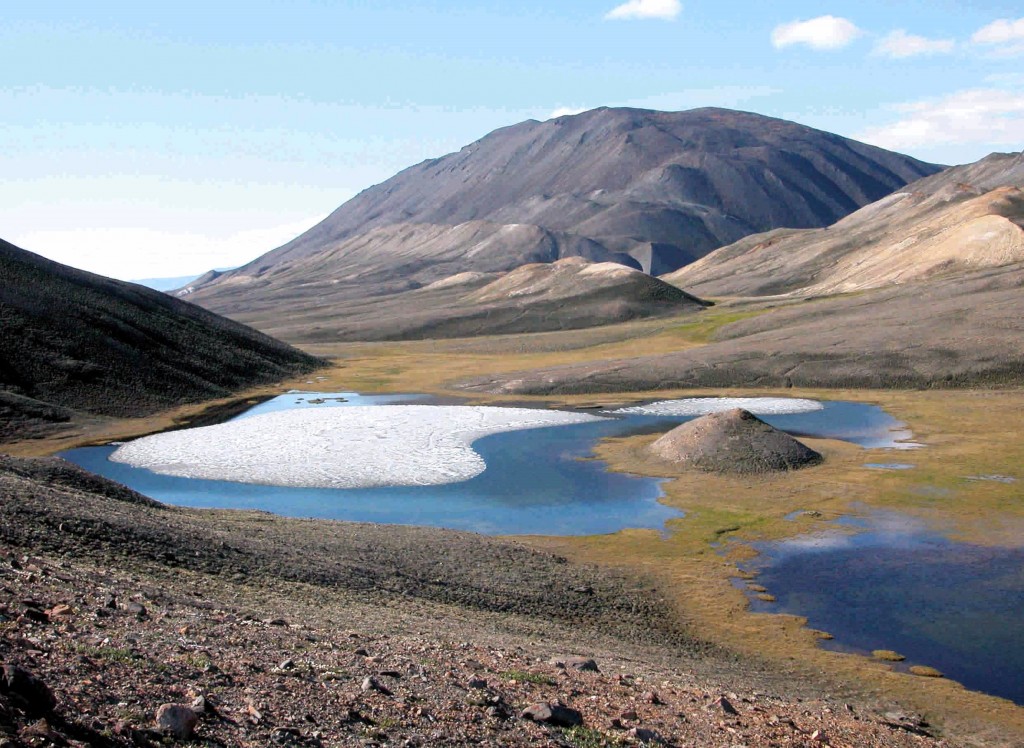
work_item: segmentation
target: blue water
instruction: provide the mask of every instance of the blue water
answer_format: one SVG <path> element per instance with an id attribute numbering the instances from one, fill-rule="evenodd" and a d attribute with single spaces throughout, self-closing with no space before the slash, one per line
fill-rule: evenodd
<path id="1" fill-rule="evenodd" d="M 659 479 L 608 472 L 605 463 L 589 458 L 596 443 L 603 438 L 666 430 L 692 418 L 631 415 L 601 421 L 495 434 L 473 443 L 488 468 L 472 480 L 440 486 L 385 487 L 358 489 L 321 489 L 268 486 L 165 476 L 108 460 L 116 446 L 82 448 L 65 452 L 61 456 L 92 471 L 118 481 L 160 501 L 180 506 L 257 509 L 290 516 L 435 526 L 493 534 L 579 535 L 609 533 L 625 528 L 664 528 L 667 521 L 683 514 L 658 502 L 662 494 Z M 876 406 L 830 401 L 818 412 L 763 417 L 771 424 L 794 433 L 846 439 L 869 447 L 908 437 L 901 424 Z M 435 401 L 423 394 L 364 396 L 353 393 L 290 392 L 256 406 L 238 418 L 290 408 L 318 408 Z"/>
<path id="2" fill-rule="evenodd" d="M 1024 703 L 1024 548 L 987 547 L 950 541 L 914 520 L 892 512 L 874 512 L 866 518 L 841 522 L 854 533 L 836 531 L 756 546 L 762 555 L 746 569 L 758 572 L 757 580 L 777 601 L 769 604 L 751 595 L 751 608 L 757 611 L 792 614 L 807 617 L 809 627 L 830 632 L 836 639 L 821 642 L 827 648 L 869 655 L 875 649 L 896 650 L 908 659 L 894 667 L 905 669 L 915 664 L 932 666 L 968 687 Z"/>

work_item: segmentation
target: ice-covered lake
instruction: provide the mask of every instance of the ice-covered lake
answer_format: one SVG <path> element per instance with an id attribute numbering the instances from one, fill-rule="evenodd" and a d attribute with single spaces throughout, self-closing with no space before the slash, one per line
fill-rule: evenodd
<path id="1" fill-rule="evenodd" d="M 659 479 L 608 472 L 604 463 L 589 458 L 596 443 L 603 438 L 660 431 L 708 412 L 743 406 L 793 434 L 845 439 L 864 446 L 901 446 L 911 436 L 902 425 L 875 405 L 776 398 L 691 398 L 607 411 L 588 411 L 450 406 L 421 395 L 362 396 L 356 393 L 291 392 L 268 401 L 223 424 L 144 437 L 129 444 L 71 450 L 62 456 L 163 502 L 184 506 L 256 509 L 292 516 L 438 526 L 494 534 L 580 535 L 612 532 L 625 528 L 660 528 L 681 513 L 658 502 L 662 494 Z"/>

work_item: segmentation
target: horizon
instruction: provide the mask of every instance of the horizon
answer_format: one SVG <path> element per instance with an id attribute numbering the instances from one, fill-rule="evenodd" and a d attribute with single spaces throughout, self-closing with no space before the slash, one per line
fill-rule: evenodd
<path id="1" fill-rule="evenodd" d="M 784 119 L 940 164 L 968 163 L 994 152 L 1016 152 L 1024 141 L 1024 77 L 1017 69 L 1024 52 L 1024 19 L 1015 3 L 992 1 L 965 7 L 952 3 L 835 2 L 827 14 L 810 2 L 743 5 L 744 26 L 731 22 L 737 11 L 669 0 L 570 2 L 554 8 L 531 1 L 509 8 L 453 2 L 400 3 L 384 8 L 296 0 L 242 16 L 189 1 L 168 9 L 105 1 L 84 8 L 68 2 L 8 10 L 0 88 L 8 118 L 2 142 L 6 171 L 0 237 L 56 261 L 123 280 L 198 275 L 214 267 L 241 265 L 303 233 L 359 192 L 417 163 L 451 153 L 501 127 L 606 107 L 678 112 L 714 106 Z"/>

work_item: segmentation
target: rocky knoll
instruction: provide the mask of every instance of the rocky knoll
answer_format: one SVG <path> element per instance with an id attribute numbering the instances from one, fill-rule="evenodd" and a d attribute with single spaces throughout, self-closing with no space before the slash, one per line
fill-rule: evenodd
<path id="1" fill-rule="evenodd" d="M 506 272 L 525 264 L 578 256 L 598 262 L 617 261 L 654 274 L 669 272 L 750 233 L 781 227 L 822 227 L 916 179 L 936 172 L 940 167 L 790 122 L 749 113 L 714 108 L 679 112 L 603 108 L 542 122 L 529 121 L 498 130 L 455 153 L 418 164 L 356 196 L 303 235 L 244 266 L 188 287 L 188 298 L 215 311 L 260 327 L 276 313 L 306 304 L 315 297 L 321 321 L 338 319 L 337 303 L 414 289 L 462 272 Z"/>
<path id="2" fill-rule="evenodd" d="M 822 456 L 786 433 L 774 428 L 746 410 L 738 408 L 729 411 L 709 414 L 678 426 L 651 444 L 650 449 L 657 457 L 710 472 L 723 473 L 762 473 L 792 470 L 820 463 Z"/>

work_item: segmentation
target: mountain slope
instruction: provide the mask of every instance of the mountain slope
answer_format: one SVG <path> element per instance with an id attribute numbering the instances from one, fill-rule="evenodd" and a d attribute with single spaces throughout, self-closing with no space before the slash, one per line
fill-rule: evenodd
<path id="1" fill-rule="evenodd" d="M 505 272 L 527 263 L 579 256 L 596 261 L 618 261 L 655 273 L 668 272 L 746 234 L 782 226 L 809 227 L 826 225 L 916 179 L 937 171 L 939 167 L 803 126 L 750 113 L 708 108 L 674 113 L 629 109 L 601 109 L 543 122 L 530 121 L 496 131 L 456 153 L 416 165 L 351 199 L 318 225 L 286 245 L 204 284 L 193 284 L 191 300 L 248 322 L 256 310 L 281 309 L 293 299 L 316 292 L 327 317 L 333 303 L 419 287 L 459 272 Z"/>
<path id="2" fill-rule="evenodd" d="M 798 231 L 785 230 L 749 236 L 665 277 L 669 282 L 707 296 L 754 296 L 787 293 L 814 295 L 861 290 L 973 269 L 993 267 L 1024 261 L 1024 153 L 994 154 L 974 164 L 955 167 L 919 181 L 850 215 L 827 229 Z"/>
<path id="3" fill-rule="evenodd" d="M 466 390 L 537 395 L 724 387 L 821 387 L 888 388 L 1019 386 L 1024 380 L 1024 318 L 1020 314 L 1024 277 L 1024 262 L 915 283 L 912 289 L 895 284 L 855 294 L 815 299 L 779 301 L 761 314 L 720 328 L 712 343 L 664 354 L 509 373 L 468 381 Z M 734 308 L 754 311 L 757 305 Z"/>
<path id="4" fill-rule="evenodd" d="M 324 319 L 314 297 L 309 299 L 296 298 L 285 316 L 269 311 L 254 317 L 255 324 L 282 338 L 316 344 L 344 340 L 383 340 L 445 338 L 576 329 L 650 317 L 701 311 L 706 303 L 644 272 L 612 262 L 593 263 L 577 256 L 553 262 L 527 264 L 505 274 L 470 272 L 453 275 L 418 289 L 384 296 L 340 302 L 332 307 L 332 318 Z"/>
<path id="5" fill-rule="evenodd" d="M 161 293 L 133 284 L 117 281 L 70 268 L 0 241 L 0 402 L 0 438 L 11 438 L 19 426 L 38 427 L 71 419 L 75 411 L 114 416 L 136 416 L 184 403 L 223 396 L 248 386 L 275 381 L 317 368 L 319 360 L 247 327 Z"/>

